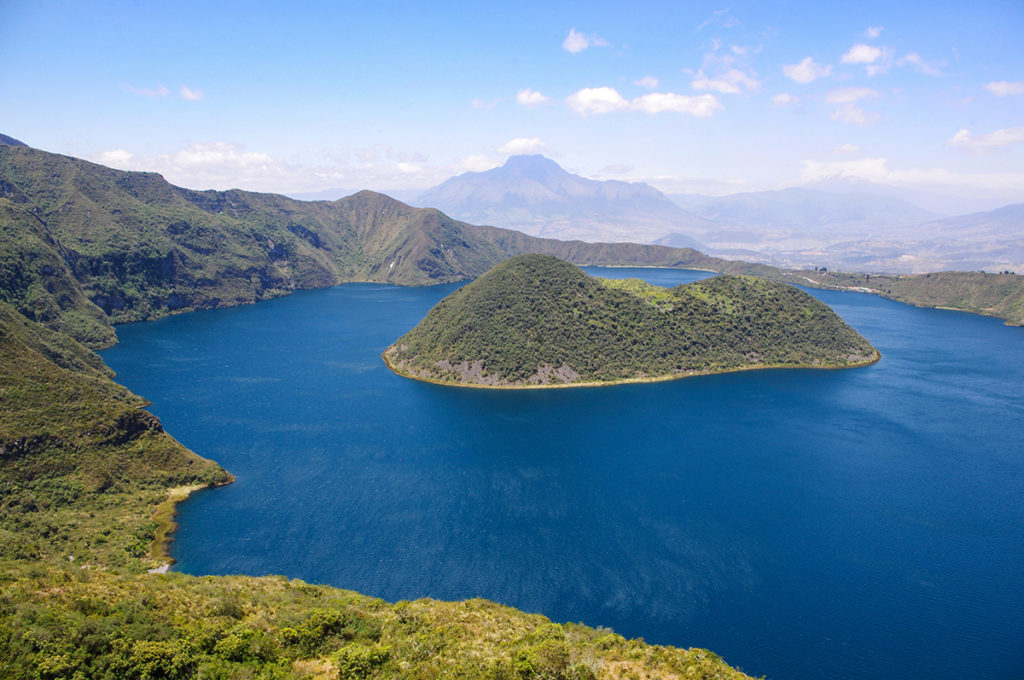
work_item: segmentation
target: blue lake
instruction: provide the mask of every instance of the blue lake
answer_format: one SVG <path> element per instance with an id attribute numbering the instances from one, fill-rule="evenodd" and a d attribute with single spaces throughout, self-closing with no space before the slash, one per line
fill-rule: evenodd
<path id="1" fill-rule="evenodd" d="M 178 440 L 236 474 L 236 484 L 196 494 L 181 506 L 174 550 L 179 571 L 196 574 L 280 574 L 344 587 L 387 599 L 484 597 L 563 621 L 579 621 L 656 643 L 708 647 L 747 672 L 779 680 L 913 678 L 1024 678 L 1024 329 L 1004 327 L 999 320 L 940 310 L 923 310 L 861 294 L 812 290 L 881 350 L 883 359 L 871 367 L 842 371 L 770 370 L 602 388 L 515 391 L 450 388 L 400 379 L 385 368 L 378 355 L 457 285 L 420 288 L 349 284 L 244 307 L 195 313 L 117 329 L 122 343 L 101 353 L 123 384 L 154 402 L 151 409 Z M 638 276 L 665 286 L 702 278 L 704 272 L 604 269 L 601 276 Z"/>

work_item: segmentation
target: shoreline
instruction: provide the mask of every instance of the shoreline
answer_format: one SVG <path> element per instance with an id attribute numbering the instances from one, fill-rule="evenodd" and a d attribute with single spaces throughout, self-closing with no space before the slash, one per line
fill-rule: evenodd
<path id="1" fill-rule="evenodd" d="M 167 497 L 155 506 L 150 518 L 157 524 L 146 558 L 158 562 L 158 566 L 147 569 L 147 573 L 165 573 L 177 562 L 170 554 L 169 548 L 174 539 L 172 535 L 179 526 L 175 521 L 178 504 L 186 499 L 196 491 L 209 488 L 215 488 L 229 484 L 235 481 L 234 476 L 229 474 L 229 480 L 220 483 L 187 485 L 176 487 L 172 487 L 167 490 Z"/>
<path id="2" fill-rule="evenodd" d="M 395 374 L 401 377 L 441 386 L 477 389 L 516 390 L 560 389 L 569 388 L 608 387 L 618 385 L 666 382 L 695 377 L 760 370 L 797 369 L 830 370 L 836 371 L 870 366 L 879 362 L 882 357 L 881 352 L 876 349 L 874 358 L 863 362 L 841 366 L 825 366 L 809 364 L 772 364 L 741 366 L 727 369 L 710 369 L 664 376 L 628 378 L 606 381 L 542 384 L 523 384 L 491 385 L 475 383 L 459 383 L 409 374 L 398 369 L 393 365 L 387 356 L 390 346 L 381 356 L 386 366 Z"/>

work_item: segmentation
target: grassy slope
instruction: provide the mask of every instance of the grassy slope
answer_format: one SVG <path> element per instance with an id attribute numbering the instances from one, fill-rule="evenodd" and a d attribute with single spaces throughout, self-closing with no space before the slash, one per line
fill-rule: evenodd
<path id="1" fill-rule="evenodd" d="M 877 359 L 877 352 L 825 305 L 794 287 L 750 277 L 723 276 L 666 290 L 640 281 L 614 282 L 591 278 L 574 266 L 550 256 L 526 255 L 509 259 L 437 304 L 419 325 L 394 343 L 385 356 L 398 371 L 424 378 L 464 384 L 519 385 L 530 383 L 583 383 L 666 377 L 763 366 L 804 366 L 839 367 L 860 364 Z M 559 376 L 544 375 L 559 368 Z"/>
<path id="2" fill-rule="evenodd" d="M 158 531 L 151 515 L 170 487 L 222 483 L 230 477 L 220 468 L 188 451 L 166 434 L 155 418 L 139 409 L 143 401 L 115 383 L 97 356 L 66 336 L 25 319 L 12 308 L 0 302 L 0 653 L 2 678 L 457 678 L 521 679 L 534 678 L 745 678 L 709 652 L 652 646 L 579 625 L 556 625 L 545 618 L 480 600 L 452 603 L 424 600 L 392 604 L 346 591 L 273 577 L 204 577 L 144 572 L 159 561 L 147 554 Z"/>
<path id="3" fill-rule="evenodd" d="M 26 320 L 6 304 L 0 303 L 0 476 L 0 556 L 51 560 L 72 559 L 79 564 L 116 567 L 137 571 L 154 564 L 145 559 L 151 538 L 150 513 L 171 486 L 224 482 L 230 477 L 218 466 L 191 453 L 163 431 L 158 420 L 140 408 L 145 402 L 112 381 L 109 372 L 94 354 L 66 336 Z"/>

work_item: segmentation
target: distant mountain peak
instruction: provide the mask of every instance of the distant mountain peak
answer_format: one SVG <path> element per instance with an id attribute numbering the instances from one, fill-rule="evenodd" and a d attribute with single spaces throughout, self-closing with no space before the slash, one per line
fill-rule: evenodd
<path id="1" fill-rule="evenodd" d="M 558 163 L 540 154 L 535 154 L 531 155 L 513 155 L 508 158 L 502 168 L 506 170 L 518 172 L 525 174 L 531 174 L 540 171 L 548 173 L 553 172 L 566 172 Z"/>
<path id="2" fill-rule="evenodd" d="M 603 181 L 590 179 L 568 172 L 556 162 L 540 154 L 509 156 L 504 165 L 482 172 L 469 172 L 453 177 L 421 194 L 416 201 L 416 205 L 435 207 L 456 218 L 470 222 L 513 228 L 531 235 L 584 241 L 649 242 L 666 234 L 706 229 L 710 223 L 685 211 L 652 186 L 641 182 Z"/>

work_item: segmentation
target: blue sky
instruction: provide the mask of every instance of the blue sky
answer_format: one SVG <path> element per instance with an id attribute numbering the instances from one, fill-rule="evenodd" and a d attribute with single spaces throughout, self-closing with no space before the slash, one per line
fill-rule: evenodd
<path id="1" fill-rule="evenodd" d="M 195 188 L 240 188 L 294 193 L 332 188 L 412 189 L 429 187 L 456 173 L 499 166 L 510 153 L 538 152 L 587 177 L 647 181 L 667 192 L 723 193 L 798 185 L 822 176 L 844 174 L 900 186 L 983 197 L 995 203 L 1024 200 L 1024 3 L 1019 0 L 974 2 L 736 3 L 665 2 L 491 3 L 142 3 L 3 0 L 0 28 L 0 131 L 40 148 L 127 169 L 156 170 L 175 183 Z"/>

